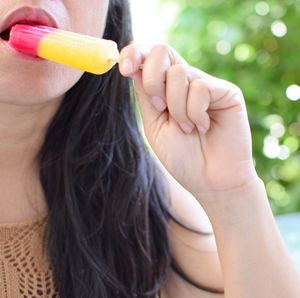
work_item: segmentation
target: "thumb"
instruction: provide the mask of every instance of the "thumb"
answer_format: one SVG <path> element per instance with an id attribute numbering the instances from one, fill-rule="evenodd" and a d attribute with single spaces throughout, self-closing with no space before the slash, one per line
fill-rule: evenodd
<path id="1" fill-rule="evenodd" d="M 159 118 L 161 113 L 159 110 L 163 110 L 162 108 L 158 110 L 153 106 L 153 98 L 148 94 L 146 92 L 143 85 L 143 72 L 144 64 L 151 51 L 151 47 L 146 45 L 132 44 L 122 49 L 119 64 L 120 69 L 120 73 L 124 76 L 129 77 L 133 80 L 133 84 L 134 90 L 140 109 L 145 132 L 147 134 L 146 130 L 149 124 L 153 123 L 155 119 Z"/>
<path id="2" fill-rule="evenodd" d="M 164 102 L 160 103 L 159 102 L 155 105 L 161 105 L 162 108 L 160 110 L 156 108 L 153 103 L 155 100 L 160 101 L 162 100 L 159 98 L 152 97 L 147 94 L 144 89 L 142 75 L 142 71 L 140 71 L 132 76 L 136 97 L 139 105 L 145 132 L 148 137 L 149 133 L 148 128 L 152 130 L 150 131 L 156 130 L 154 126 L 161 125 L 164 120 L 165 122 L 168 118 L 167 112 L 165 108 L 166 106 Z M 164 107 L 163 109 L 163 105 L 165 105 Z M 163 116 L 165 117 L 160 117 Z"/>

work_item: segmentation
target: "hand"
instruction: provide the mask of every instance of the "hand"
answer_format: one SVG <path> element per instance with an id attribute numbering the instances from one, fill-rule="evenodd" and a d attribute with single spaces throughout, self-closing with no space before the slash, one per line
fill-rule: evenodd
<path id="1" fill-rule="evenodd" d="M 152 48 L 133 44 L 122 49 L 120 57 L 120 72 L 125 76 L 129 76 L 134 80 L 135 88 L 140 106 L 145 133 L 150 145 L 164 166 L 179 183 L 198 198 L 202 194 L 233 189 L 247 184 L 250 179 L 257 177 L 252 158 L 251 135 L 243 95 L 239 88 L 231 83 L 212 76 L 189 65 L 177 52 L 167 45 L 158 45 Z"/>

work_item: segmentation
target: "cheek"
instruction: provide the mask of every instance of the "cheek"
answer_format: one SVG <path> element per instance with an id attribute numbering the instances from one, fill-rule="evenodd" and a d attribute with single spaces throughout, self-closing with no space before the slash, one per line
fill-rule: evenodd
<path id="1" fill-rule="evenodd" d="M 87 6 L 86 1 L 78 0 L 70 0 L 70 7 L 69 12 L 70 16 L 71 30 L 76 32 L 93 36 L 98 37 L 102 37 L 105 29 L 106 20 L 109 3 L 109 0 L 89 0 L 88 4 Z"/>
<path id="2" fill-rule="evenodd" d="M 72 88 L 80 79 L 84 72 L 80 70 L 77 70 L 72 68 L 57 64 L 54 71 L 52 70 L 46 75 L 41 76 L 39 80 L 35 83 L 35 90 L 36 94 L 34 97 L 35 101 L 45 101 L 50 100 L 64 96 L 66 92 Z"/>
<path id="3" fill-rule="evenodd" d="M 33 104 L 46 102 L 53 99 L 60 98 L 71 88 L 75 85 L 83 74 L 83 72 L 75 69 L 51 62 L 44 64 L 28 63 L 23 60 L 20 64 L 13 59 L 2 59 L 0 62 L 0 101 L 21 104 Z M 64 5 L 65 16 L 64 23 L 66 27 L 65 29 L 80 33 L 98 37 L 102 37 L 105 29 L 106 19 L 109 2 L 109 0 L 65 0 Z M 54 5 L 54 2 L 48 2 Z M 3 71 L 9 69 L 9 72 Z"/>
<path id="4" fill-rule="evenodd" d="M 44 103 L 63 97 L 65 93 L 77 83 L 83 74 L 83 72 L 78 70 L 61 65 L 51 63 L 51 67 L 46 67 L 38 69 L 36 68 L 31 71 L 27 68 L 26 72 L 17 72 L 11 73 L 7 76 L 0 79 L 0 86 L 1 102 L 5 102 L 13 104 L 39 104 Z"/>

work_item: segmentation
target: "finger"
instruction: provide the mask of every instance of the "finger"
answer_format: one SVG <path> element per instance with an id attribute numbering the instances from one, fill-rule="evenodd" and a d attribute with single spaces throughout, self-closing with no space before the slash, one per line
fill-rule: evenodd
<path id="1" fill-rule="evenodd" d="M 189 76 L 191 80 L 198 79 L 204 79 L 204 78 L 208 79 L 212 79 L 216 78 L 211 75 L 198 68 L 191 66 L 189 66 Z"/>
<path id="2" fill-rule="evenodd" d="M 209 110 L 227 110 L 234 107 L 240 108 L 244 108 L 244 99 L 243 94 L 239 87 L 230 82 L 214 77 L 210 76 L 210 78 L 204 78 L 200 80 L 207 86 L 210 94 L 210 101 Z"/>
<path id="3" fill-rule="evenodd" d="M 149 50 L 143 52 L 139 59 L 140 59 L 138 63 L 143 63 L 143 72 L 139 71 L 130 76 L 134 79 L 137 93 L 143 95 L 143 99 L 147 97 L 154 107 L 160 112 L 164 111 L 167 107 L 166 102 L 166 88 L 165 84 L 166 78 L 166 73 L 170 65 L 178 63 L 187 64 L 183 58 L 175 51 L 170 47 L 166 45 L 158 45 Z M 128 50 L 139 51 L 139 47 L 131 48 L 126 49 Z M 153 117 L 157 117 L 156 113 L 152 113 Z"/>
<path id="4" fill-rule="evenodd" d="M 150 136 L 147 132 L 156 131 L 154 126 L 159 127 L 163 124 L 162 123 L 168 120 L 168 113 L 166 110 L 166 72 L 171 65 L 177 63 L 188 64 L 172 49 L 164 45 L 160 45 L 153 47 L 146 57 L 144 55 L 143 66 L 143 70 L 138 72 L 132 76 L 134 83 L 137 96 L 143 120 L 146 135 Z"/>
<path id="5" fill-rule="evenodd" d="M 137 97 L 140 108 L 145 129 L 147 128 L 152 119 L 156 119 L 161 113 L 153 106 L 151 98 L 145 93 L 143 85 L 141 65 L 143 64 L 150 52 L 150 46 L 144 45 L 135 44 L 131 44 L 122 49 L 119 60 L 119 65 L 120 73 L 124 76 L 133 78 L 134 89 Z M 164 103 L 157 103 L 156 107 L 158 104 L 164 105 Z M 165 106 L 159 109 L 162 110 L 166 107 Z"/>
<path id="6" fill-rule="evenodd" d="M 141 113 L 145 131 L 146 135 L 149 130 L 149 127 L 153 128 L 165 107 L 165 102 L 160 102 L 156 101 L 154 106 L 153 100 L 145 91 L 143 83 L 143 70 L 141 70 L 141 66 L 145 61 L 149 55 L 151 50 L 149 46 L 135 44 L 131 44 L 123 49 L 120 54 L 119 62 L 119 66 L 121 74 L 125 76 L 131 77 L 133 79 L 134 89 Z"/>
<path id="7" fill-rule="evenodd" d="M 146 45 L 134 44 L 130 44 L 122 49 L 120 53 L 119 62 L 119 67 L 120 73 L 124 76 L 128 77 L 132 76 L 138 72 L 141 68 L 141 66 L 150 52 L 150 47 Z"/>
<path id="8" fill-rule="evenodd" d="M 153 138 L 153 133 L 157 132 L 157 127 L 161 127 L 165 121 L 168 121 L 168 114 L 167 110 L 161 111 L 159 110 L 153 105 L 151 97 L 147 94 L 145 92 L 143 88 L 142 76 L 140 74 L 135 76 L 133 83 L 135 88 L 134 88 L 142 117 L 143 127 L 144 125 L 144 131 L 149 141 Z"/>
<path id="9" fill-rule="evenodd" d="M 187 64 L 172 48 L 166 45 L 158 45 L 153 47 L 149 55 L 144 63 L 143 70 L 143 83 L 146 93 L 152 97 L 158 97 L 165 100 L 166 94 L 166 74 L 170 66 L 177 64 Z"/>
<path id="10" fill-rule="evenodd" d="M 194 128 L 194 124 L 189 120 L 187 113 L 187 101 L 189 86 L 189 81 L 186 66 L 178 64 L 177 65 L 171 66 L 167 72 L 166 96 L 167 100 L 168 110 L 170 114 L 179 125 L 183 131 L 187 133 L 191 133 Z"/>
<path id="11" fill-rule="evenodd" d="M 197 79 L 191 82 L 190 86 L 187 106 L 188 116 L 197 126 L 201 133 L 205 133 L 211 126 L 211 121 L 222 126 L 224 130 L 228 129 L 232 130 L 233 115 L 241 117 L 245 117 L 246 113 L 245 105 L 242 93 L 238 87 L 233 84 L 223 80 L 215 78 L 204 78 L 202 79 Z"/>
<path id="12" fill-rule="evenodd" d="M 189 118 L 197 127 L 200 133 L 205 134 L 209 128 L 210 124 L 210 119 L 208 114 L 208 110 L 211 102 L 210 91 L 207 85 L 203 80 L 199 79 L 195 79 L 190 83 L 189 88 L 187 103 L 187 114 Z"/>

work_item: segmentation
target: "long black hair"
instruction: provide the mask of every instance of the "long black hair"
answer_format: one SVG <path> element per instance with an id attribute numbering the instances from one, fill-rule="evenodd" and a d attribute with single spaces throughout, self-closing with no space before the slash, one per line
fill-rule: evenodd
<path id="1" fill-rule="evenodd" d="M 130 80 L 121 76 L 116 66 L 109 72 L 101 76 L 85 73 L 74 87 L 67 92 L 61 105 L 49 125 L 44 142 L 39 154 L 40 177 L 48 208 L 48 214 L 44 242 L 48 255 L 59 297 L 64 298 L 112 298 L 153 297 L 163 285 L 172 262 L 169 246 L 167 229 L 170 216 L 166 192 L 159 171 L 147 149 L 140 134 L 136 118 L 133 98 L 130 86 Z M 110 0 L 105 32 L 103 37 L 117 42 L 120 49 L 130 43 L 132 39 L 129 5 L 127 0 Z"/>

